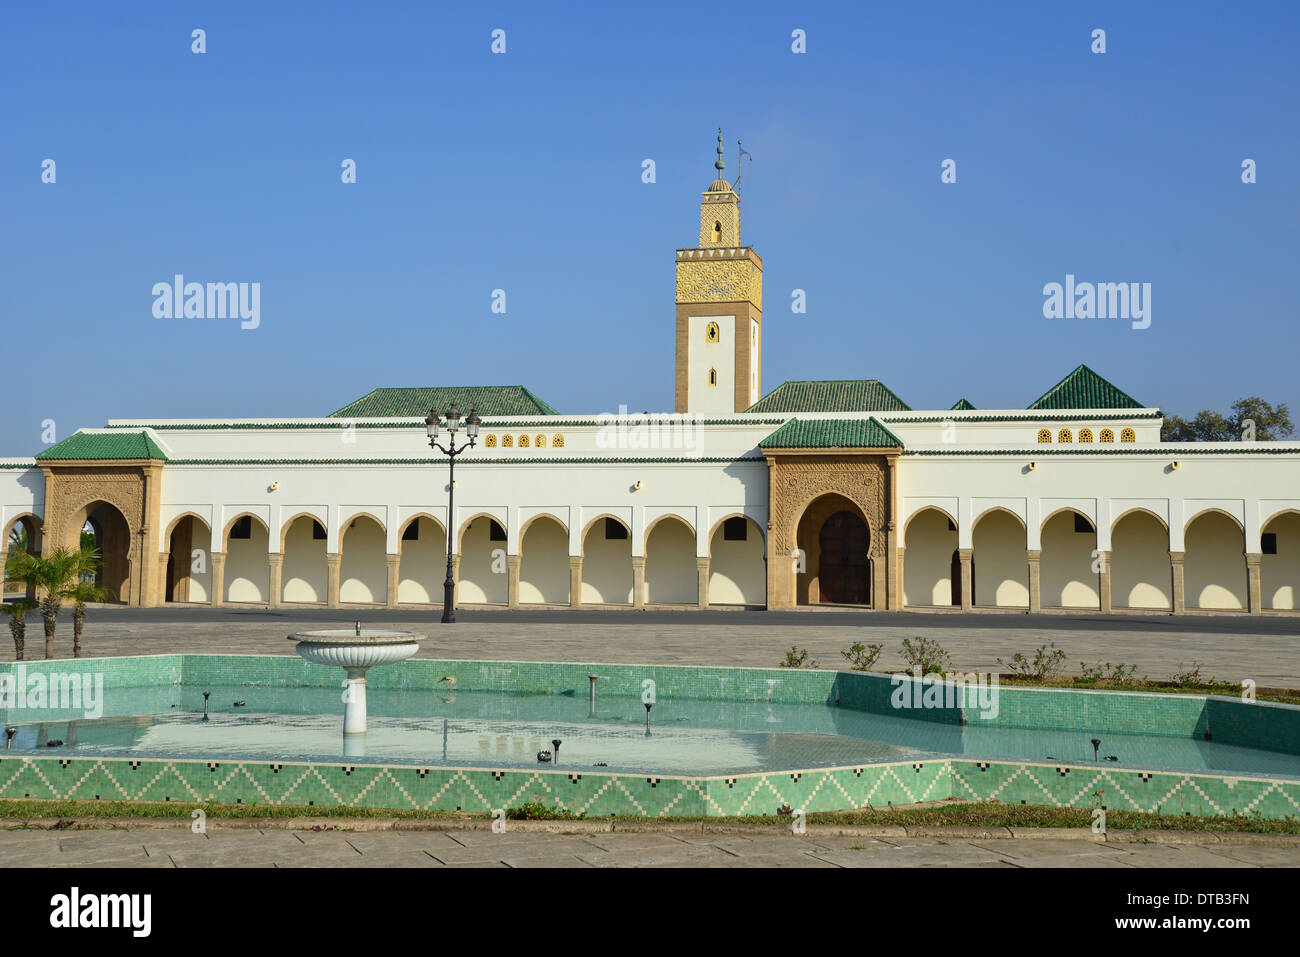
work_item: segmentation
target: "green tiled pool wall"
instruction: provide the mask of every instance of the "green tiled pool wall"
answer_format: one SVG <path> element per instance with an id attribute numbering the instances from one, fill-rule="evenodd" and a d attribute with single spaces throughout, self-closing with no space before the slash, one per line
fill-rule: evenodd
<path id="1" fill-rule="evenodd" d="M 1213 740 L 1221 743 L 1242 745 L 1292 753 L 1300 753 L 1300 707 L 1268 703 L 1268 707 L 1261 707 L 1257 704 L 1247 704 L 1233 699 L 1210 697 L 1205 700 L 1206 721 Z"/>
<path id="2" fill-rule="evenodd" d="M 588 695 L 590 674 L 597 674 L 597 696 L 642 696 L 647 678 L 654 682 L 655 699 L 737 700 L 791 704 L 832 704 L 876 713 L 953 724 L 1046 730 L 1095 729 L 1100 732 L 1164 735 L 1217 741 L 1300 754 L 1300 707 L 1270 703 L 1248 703 L 1228 698 L 1170 694 L 1076 691 L 999 686 L 996 717 L 984 718 L 976 688 L 966 687 L 964 706 L 898 710 L 892 705 L 896 686 L 889 675 L 871 673 L 742 668 L 416 659 L 370 671 L 367 684 L 375 690 L 447 688 L 447 677 L 461 690 L 523 694 Z M 105 691 L 163 685 L 249 685 L 265 687 L 337 687 L 341 681 L 336 669 L 307 662 L 297 656 L 161 655 L 23 662 L 29 672 L 103 672 Z M 13 670 L 14 663 L 4 663 L 0 671 Z"/>
<path id="3" fill-rule="evenodd" d="M 533 802 L 587 816 L 712 817 L 773 814 L 783 806 L 810 812 L 905 804 L 948 798 L 1205 816 L 1295 817 L 1300 811 L 1300 782 L 1056 766 L 1024 763 L 952 760 L 705 778 L 660 777 L 557 771 L 426 768 L 369 765 L 63 758 L 0 758 L 0 798 L 17 799 L 188 802 L 413 810 L 454 810 L 483 813 Z"/>

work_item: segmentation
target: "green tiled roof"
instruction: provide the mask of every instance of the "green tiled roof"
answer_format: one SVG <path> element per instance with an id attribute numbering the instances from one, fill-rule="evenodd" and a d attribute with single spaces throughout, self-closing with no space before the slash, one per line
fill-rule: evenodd
<path id="1" fill-rule="evenodd" d="M 166 461 L 168 457 L 151 437 L 145 432 L 90 433 L 79 432 L 36 455 L 37 461 L 62 460 L 101 460 L 156 459 Z"/>
<path id="2" fill-rule="evenodd" d="M 787 381 L 763 397 L 746 411 L 753 413 L 861 412 L 890 411 L 911 411 L 909 407 L 878 379 L 857 380 Z"/>
<path id="3" fill-rule="evenodd" d="M 965 398 L 963 397 L 951 407 L 951 410 L 958 411 L 969 411 L 976 410 L 976 407 Z"/>
<path id="4" fill-rule="evenodd" d="M 332 417 L 362 418 L 371 417 L 424 417 L 432 407 L 441 413 L 454 402 L 464 415 L 473 409 L 481 416 L 518 415 L 556 415 L 558 411 L 522 386 L 461 386 L 457 387 L 379 388 L 332 413 Z"/>
<path id="5" fill-rule="evenodd" d="M 897 437 L 874 418 L 844 419 L 791 420 L 759 443 L 761 449 L 840 448 L 864 448 L 901 447 L 902 443 Z"/>
<path id="6" fill-rule="evenodd" d="M 1104 409 L 1143 408 L 1142 404 L 1118 388 L 1085 365 L 1081 364 L 1027 408 L 1033 410 L 1056 409 Z"/>

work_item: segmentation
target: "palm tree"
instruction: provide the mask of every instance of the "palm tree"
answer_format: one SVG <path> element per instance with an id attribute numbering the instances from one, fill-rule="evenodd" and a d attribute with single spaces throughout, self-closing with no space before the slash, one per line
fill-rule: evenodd
<path id="1" fill-rule="evenodd" d="M 19 661 L 24 660 L 25 638 L 25 616 L 28 611 L 36 607 L 38 603 L 25 598 L 12 602 L 0 603 L 0 612 L 10 617 L 9 626 L 15 645 L 15 660 Z"/>
<path id="2" fill-rule="evenodd" d="M 74 658 L 82 658 L 82 635 L 84 627 L 86 603 L 91 602 L 103 602 L 116 597 L 111 589 L 95 585 L 93 581 L 79 581 L 63 590 L 62 597 L 72 602 L 74 607 L 73 617 L 74 635 Z"/>
<path id="3" fill-rule="evenodd" d="M 79 584 L 83 575 L 91 575 L 99 566 L 99 555 L 93 548 L 74 551 L 65 547 L 59 547 L 44 555 L 36 556 L 22 551 L 10 559 L 10 563 L 14 566 L 8 577 L 35 587 L 38 593 L 40 610 L 44 625 L 45 645 L 45 658 L 54 658 L 54 640 L 58 615 L 67 591 Z"/>

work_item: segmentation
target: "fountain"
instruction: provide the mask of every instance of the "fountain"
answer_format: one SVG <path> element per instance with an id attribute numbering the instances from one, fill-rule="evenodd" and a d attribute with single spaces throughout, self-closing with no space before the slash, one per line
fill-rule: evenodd
<path id="1" fill-rule="evenodd" d="M 326 630 L 295 633 L 287 637 L 296 642 L 296 651 L 304 659 L 318 664 L 339 666 L 345 669 L 347 676 L 344 682 L 344 754 L 348 756 L 364 756 L 364 736 L 367 730 L 366 673 L 369 668 L 405 660 L 417 654 L 422 636 L 407 632 L 391 631 L 362 631 L 359 621 L 354 630 Z"/>

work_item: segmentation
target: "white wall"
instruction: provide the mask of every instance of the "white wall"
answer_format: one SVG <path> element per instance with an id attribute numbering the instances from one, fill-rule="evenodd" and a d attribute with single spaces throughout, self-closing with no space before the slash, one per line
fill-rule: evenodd
<path id="1" fill-rule="evenodd" d="M 735 411 L 736 316 L 691 316 L 687 318 L 688 336 L 688 410 L 692 413 L 707 415 L 732 415 Z M 709 323 L 716 323 L 719 329 L 719 342 L 711 343 L 706 341 L 706 331 Z M 716 386 L 708 385 L 708 373 L 711 368 L 717 372 Z"/>
<path id="2" fill-rule="evenodd" d="M 569 589 L 568 533 L 558 521 L 544 516 L 534 519 L 523 534 L 521 545 L 519 600 L 521 604 L 568 604 L 570 600 Z"/>
<path id="3" fill-rule="evenodd" d="M 696 604 L 698 600 L 698 573 L 696 565 L 696 535 L 693 529 L 673 518 L 666 518 L 655 524 L 647 539 L 645 572 L 646 602 L 662 604 Z"/>
<path id="4" fill-rule="evenodd" d="M 252 519 L 250 539 L 229 540 L 226 544 L 224 577 L 225 602 L 269 603 L 269 586 L 268 535 L 266 527 L 257 520 Z"/>
<path id="5" fill-rule="evenodd" d="M 428 517 L 420 516 L 412 520 L 418 523 L 417 539 L 413 540 L 398 540 L 400 549 L 398 603 L 436 604 L 443 599 L 443 586 L 446 575 L 446 538 L 441 526 Z"/>
<path id="6" fill-rule="evenodd" d="M 1043 607 L 1056 607 L 1100 609 L 1100 585 L 1098 572 L 1093 572 L 1096 532 L 1075 532 L 1075 511 L 1063 511 L 1055 514 L 1044 524 L 1041 537 L 1040 574 L 1040 600 Z"/>
<path id="7" fill-rule="evenodd" d="M 952 552 L 958 548 L 958 532 L 949 529 L 950 517 L 936 509 L 927 509 L 912 517 L 906 526 L 903 581 L 905 605 L 922 606 L 952 606 Z"/>
<path id="8" fill-rule="evenodd" d="M 1190 609 L 1244 609 L 1248 606 L 1247 579 L 1242 530 L 1230 517 L 1217 512 L 1206 512 L 1193 520 L 1185 532 L 1184 581 L 1185 606 Z"/>
<path id="9" fill-rule="evenodd" d="M 719 524 L 710 541 L 709 604 L 762 605 L 766 603 L 766 576 L 765 543 L 761 530 L 756 522 L 746 519 L 746 539 L 742 541 L 728 541 L 724 539 L 723 525 Z"/>
<path id="10" fill-rule="evenodd" d="M 467 604 L 486 603 L 506 604 L 508 600 L 508 563 L 506 559 L 506 541 L 490 541 L 491 519 L 487 515 L 474 518 L 462 534 L 460 552 L 458 602 Z"/>
<path id="11" fill-rule="evenodd" d="M 328 567 L 326 559 L 327 541 L 313 538 L 313 519 L 306 515 L 295 519 L 285 536 L 284 553 L 282 568 L 282 601 L 286 603 L 310 603 L 325 602 L 328 597 Z"/>
<path id="12" fill-rule="evenodd" d="M 605 538 L 605 520 L 601 518 L 595 521 L 587 532 L 583 543 L 582 602 L 586 604 L 630 604 L 633 600 L 633 578 L 631 556 L 632 538 L 621 540 Z"/>
<path id="13" fill-rule="evenodd" d="M 343 536 L 341 556 L 339 601 L 345 603 L 387 603 L 387 571 L 385 531 L 374 519 L 367 516 L 360 516 L 350 521 Z"/>
<path id="14" fill-rule="evenodd" d="M 1029 607 L 1028 572 L 1024 526 L 1012 515 L 1000 510 L 985 513 L 974 529 L 974 550 L 973 554 L 975 590 L 974 603 L 978 605 L 1005 607 Z"/>
<path id="15" fill-rule="evenodd" d="M 1132 511 L 1120 517 L 1111 535 L 1111 583 L 1113 608 L 1153 609 L 1172 609 L 1172 583 L 1167 531 L 1160 521 L 1146 512 Z"/>
<path id="16" fill-rule="evenodd" d="M 1266 554 L 1261 556 L 1261 582 L 1262 604 L 1264 608 L 1280 610 L 1295 610 L 1300 602 L 1300 514 L 1290 512 L 1276 517 L 1264 527 L 1264 531 L 1275 533 L 1277 537 L 1277 553 L 1273 555 Z"/>

